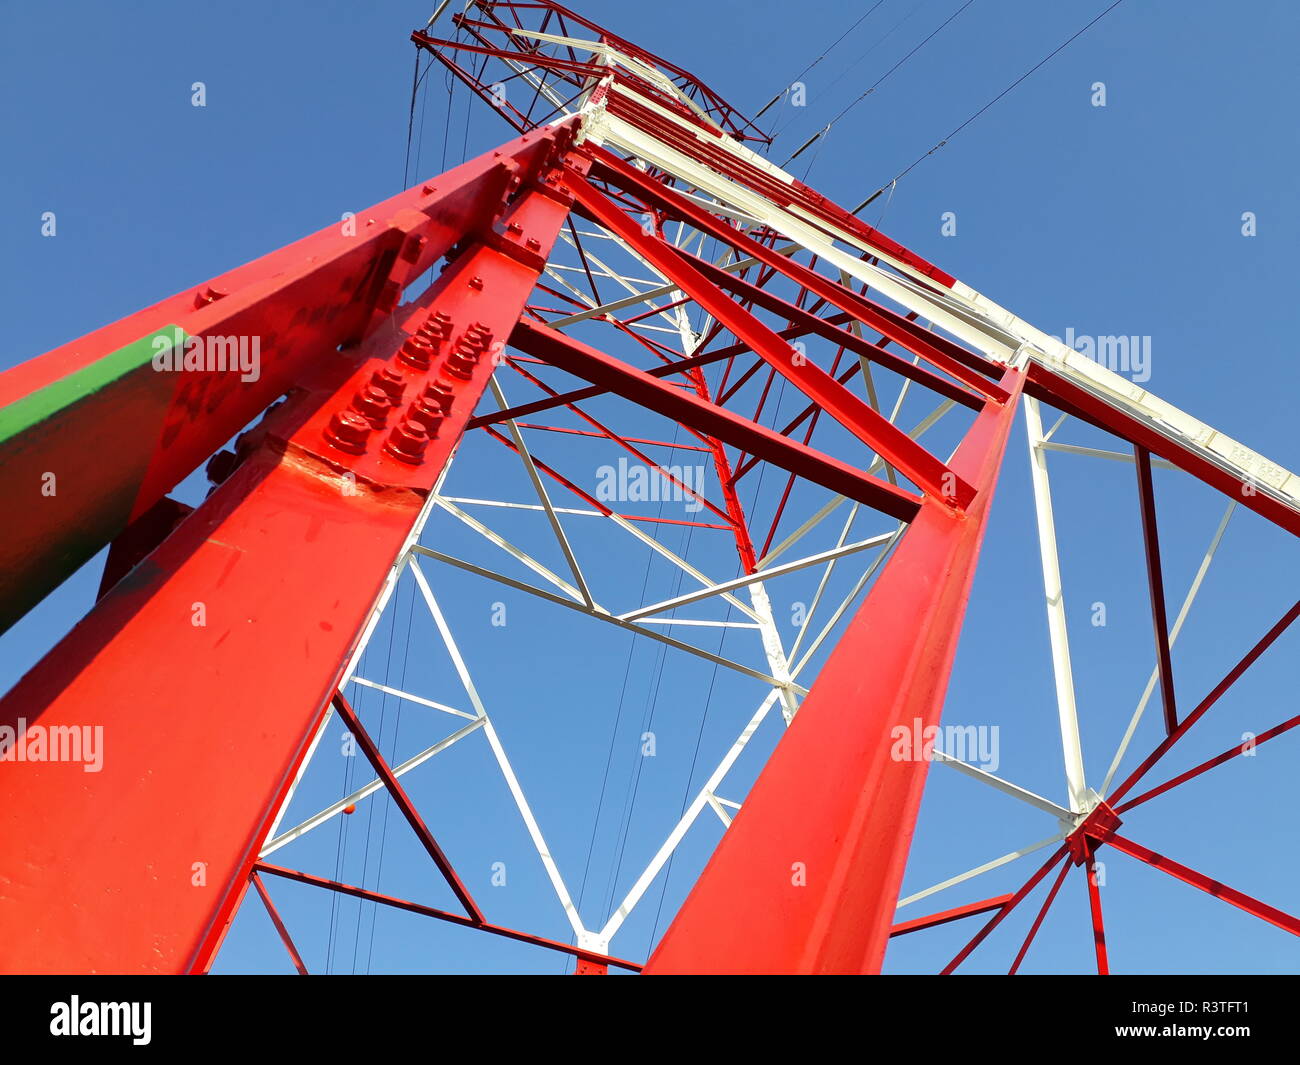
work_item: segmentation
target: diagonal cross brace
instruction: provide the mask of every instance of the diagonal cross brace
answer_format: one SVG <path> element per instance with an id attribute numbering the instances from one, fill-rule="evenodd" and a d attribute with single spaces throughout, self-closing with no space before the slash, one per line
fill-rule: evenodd
<path id="1" fill-rule="evenodd" d="M 831 375 L 806 358 L 691 265 L 684 261 L 671 246 L 657 237 L 647 236 L 626 213 L 584 180 L 573 180 L 571 186 L 576 205 L 631 247 L 723 325 L 831 416 L 931 497 L 943 500 L 962 510 L 974 500 L 975 488 L 860 398 L 839 384 Z"/>
<path id="2" fill-rule="evenodd" d="M 787 438 L 766 427 L 675 387 L 581 342 L 531 320 L 521 319 L 511 335 L 510 343 L 518 349 L 646 407 L 727 443 L 744 449 L 798 475 L 901 520 L 909 522 L 922 502 L 915 495 L 866 474 L 854 467 Z"/>

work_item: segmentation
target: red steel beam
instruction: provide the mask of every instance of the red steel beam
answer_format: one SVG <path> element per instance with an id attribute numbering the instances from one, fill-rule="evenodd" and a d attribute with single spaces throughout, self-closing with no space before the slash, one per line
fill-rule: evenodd
<path id="1" fill-rule="evenodd" d="M 1078 418 L 1146 449 L 1216 489 L 1296 536 L 1300 536 L 1300 512 L 1218 465 L 1203 455 L 1185 446 L 1039 363 L 1030 363 L 1025 393 Z"/>
<path id="2" fill-rule="evenodd" d="M 563 953 L 594 964 L 611 965 L 633 971 L 640 971 L 642 966 L 633 961 L 589 951 L 582 948 L 515 929 L 486 922 L 477 922 L 466 916 L 438 909 L 408 900 L 381 894 L 358 886 L 331 880 L 300 871 L 259 862 L 255 867 L 255 871 L 330 890 L 356 898 L 434 918 L 439 920 Z"/>
<path id="3" fill-rule="evenodd" d="M 1094 854 L 1090 847 L 1087 857 L 1085 873 L 1087 884 L 1098 975 L 1109 975 L 1108 959 L 1105 938 L 1105 933 L 1099 886 L 1096 875 L 1096 866 Z"/>
<path id="4" fill-rule="evenodd" d="M 468 914 L 474 924 L 482 924 L 485 920 L 481 911 L 440 847 L 371 736 L 363 726 L 354 710 L 343 695 L 336 691 L 331 704 L 361 749 L 404 817 Z"/>
<path id="5" fill-rule="evenodd" d="M 979 489 L 970 510 L 958 513 L 928 498 L 860 607 L 647 966 L 646 972 L 827 973 L 878 972 L 882 963 L 928 767 L 927 760 L 893 760 L 890 741 L 896 729 L 937 726 L 979 548 L 1024 375 L 1009 369 L 1003 380 L 1009 394 L 1006 404 L 988 403 L 955 453 L 952 464 Z"/>
<path id="6" fill-rule="evenodd" d="M 680 256 L 672 246 L 656 236 L 648 236 L 629 216 L 592 185 L 576 180 L 572 185 L 576 202 L 590 217 L 623 240 L 695 301 L 832 417 L 926 493 L 949 500 L 954 506 L 967 507 L 974 495 L 973 486 L 813 362 L 798 355 L 789 344 Z M 686 198 L 658 186 L 658 196 Z M 694 211 L 687 200 L 685 210 Z"/>
<path id="7" fill-rule="evenodd" d="M 469 428 L 475 428 L 537 413 L 601 395 L 605 390 L 596 386 L 571 391 L 552 397 L 524 403 L 503 411 L 482 414 L 471 420 Z M 715 351 L 672 361 L 643 371 L 654 377 L 666 377 L 748 353 L 750 349 L 745 344 L 733 344 Z M 778 332 L 783 339 L 794 339 L 807 334 L 807 330 L 795 326 Z M 833 324 L 849 320 L 847 313 L 825 319 Z M 724 404 L 728 396 L 724 395 L 719 398 L 719 404 Z M 755 369 L 763 364 L 760 359 L 754 365 Z"/>
<path id="8" fill-rule="evenodd" d="M 1291 934 L 1300 936 L 1300 919 L 1206 876 L 1167 857 L 1119 835 L 1115 835 L 1108 841 L 1110 846 L 1244 911 Z"/>
<path id="9" fill-rule="evenodd" d="M 4 630 L 77 568 L 142 515 L 272 402 L 324 367 L 355 358 L 354 346 L 393 310 L 404 288 L 468 234 L 487 235 L 511 188 L 531 178 L 571 130 L 572 125 L 533 132 L 348 219 L 158 303 L 0 374 L 0 496 L 11 504 L 0 546 L 0 631 Z M 198 354 L 228 357 L 230 341 L 243 348 L 247 374 L 194 357 L 185 371 L 159 371 L 157 337 L 174 345 L 165 358 L 182 359 L 175 338 L 205 345 Z M 42 491 L 51 472 L 57 476 L 57 492 Z"/>
<path id="10" fill-rule="evenodd" d="M 963 387 L 899 356 L 776 295 L 761 287 L 700 258 L 677 249 L 677 254 L 714 283 L 769 311 L 778 314 L 786 320 L 872 361 L 883 367 L 926 387 L 973 410 L 979 410 L 985 397 L 997 391 L 995 383 L 956 362 L 945 362 L 945 368 L 957 375 L 968 387 Z M 900 330 L 896 342 L 919 355 L 931 347 Z"/>
<path id="11" fill-rule="evenodd" d="M 548 169 L 519 188 L 497 185 L 499 220 L 489 233 L 462 233 L 466 243 L 420 301 L 342 360 L 323 355 L 320 373 L 246 438 L 244 463 L 0 701 L 0 727 L 100 728 L 105 748 L 101 771 L 87 774 L 77 762 L 0 762 L 0 806 L 11 823 L 25 828 L 0 837 L 0 866 L 6 878 L 0 902 L 0 970 L 20 972 L 205 972 L 245 892 L 261 844 L 295 777 L 385 580 L 492 373 L 494 359 L 450 354 L 407 334 L 460 336 L 457 346 L 476 352 L 485 335 L 508 336 L 569 211 L 569 200 L 558 186 L 564 130 L 547 141 Z M 396 407 L 378 403 L 365 389 L 377 374 L 402 395 Z M 339 293 L 300 311 L 327 317 Z"/>
<path id="12" fill-rule="evenodd" d="M 310 975 L 307 968 L 265 886 L 258 874 L 254 870 L 251 880 L 280 938 L 291 958 L 299 975 Z"/>
<path id="13" fill-rule="evenodd" d="M 1150 452 L 1140 445 L 1135 445 L 1134 450 L 1151 607 L 1166 733 L 1170 736 L 1178 726 L 1170 646 L 1167 613 L 1157 524 Z"/>
<path id="14" fill-rule="evenodd" d="M 1053 884 L 1044 900 L 1034 921 L 1029 930 L 1017 955 L 1008 971 L 1008 975 L 1016 975 L 1028 952 L 1069 871 L 1072 867 L 1071 862 L 1064 862 Z"/>
<path id="15" fill-rule="evenodd" d="M 509 340 L 514 347 L 612 392 L 727 443 L 747 450 L 805 478 L 906 522 L 912 519 L 921 503 L 915 495 L 881 480 L 866 476 L 854 466 L 802 445 L 758 423 L 662 381 L 573 338 L 527 319 L 520 319 Z"/>
<path id="16" fill-rule="evenodd" d="M 967 917 L 981 914 L 1001 907 L 1011 900 L 1012 896 L 1008 894 L 987 899 L 895 925 L 890 929 L 889 936 L 893 938 L 921 930 L 938 926 Z"/>

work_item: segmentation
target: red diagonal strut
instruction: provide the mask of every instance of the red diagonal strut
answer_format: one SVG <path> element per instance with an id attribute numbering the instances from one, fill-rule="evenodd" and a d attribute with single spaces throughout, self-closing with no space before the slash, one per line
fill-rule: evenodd
<path id="1" fill-rule="evenodd" d="M 1171 735 L 1178 726 L 1172 668 L 1166 604 L 1156 516 L 1150 452 L 1139 444 L 1134 449 L 1136 466 L 1149 589 L 1166 732 Z"/>
<path id="2" fill-rule="evenodd" d="M 893 938 L 955 921 L 966 917 L 978 915 L 1001 907 L 1011 900 L 1012 896 L 1008 894 L 994 897 L 909 921 L 896 924 L 890 929 L 889 936 Z"/>
<path id="3" fill-rule="evenodd" d="M 759 424 L 666 383 L 574 339 L 538 323 L 522 318 L 511 335 L 511 345 L 617 394 L 731 444 L 758 454 L 790 471 L 906 522 L 912 518 L 921 502 L 914 495 L 878 479 L 868 477 L 849 464 L 806 447 Z"/>
<path id="4" fill-rule="evenodd" d="M 251 875 L 251 881 L 257 892 L 280 938 L 291 958 L 299 975 L 309 975 L 307 968 L 266 888 L 255 870 Z"/>
<path id="5" fill-rule="evenodd" d="M 1026 956 L 1072 865 L 1070 862 L 1064 862 L 1058 874 L 1042 904 L 1036 917 L 1017 955 L 1008 971 L 1008 975 L 1015 975 L 1018 971 Z"/>
<path id="6" fill-rule="evenodd" d="M 1109 845 L 1203 891 L 1292 934 L 1300 936 L 1300 918 L 1287 913 L 1206 876 L 1167 857 L 1119 835 L 1113 835 L 1109 841 Z"/>
<path id="7" fill-rule="evenodd" d="M 1266 650 L 1273 644 L 1300 615 L 1300 601 L 1297 601 L 1242 658 L 1188 716 L 1178 725 L 1111 795 L 1107 796 L 1107 801 L 1113 806 L 1135 785 L 1158 760 L 1164 756 Z"/>
<path id="8" fill-rule="evenodd" d="M 373 739 L 365 729 L 351 706 L 343 695 L 336 691 L 332 701 L 333 706 L 365 755 L 401 812 L 475 924 L 484 923 L 484 917 L 408 796 L 397 777 L 387 763 Z"/>
<path id="9" fill-rule="evenodd" d="M 960 965 L 1016 907 L 1037 885 L 1068 853 L 1068 846 L 1062 845 L 994 915 L 958 953 L 942 971 L 941 975 L 951 975 Z"/>
<path id="10" fill-rule="evenodd" d="M 823 370 L 800 354 L 677 254 L 675 249 L 658 237 L 649 236 L 603 194 L 588 183 L 573 182 L 575 199 L 595 220 L 624 241 L 692 297 L 700 305 L 831 416 L 927 493 L 966 507 L 973 497 L 974 487 Z"/>
<path id="11" fill-rule="evenodd" d="M 1300 715 L 1296 715 L 1284 722 L 1254 737 L 1248 742 L 1242 742 L 1126 802 L 1116 808 L 1116 813 L 1122 813 L 1146 802 L 1215 767 L 1256 748 L 1261 744 L 1286 732 L 1300 725 Z"/>
<path id="12" fill-rule="evenodd" d="M 358 886 L 332 880 L 284 867 L 258 862 L 254 871 L 334 891 L 362 900 L 425 916 L 485 933 L 538 946 L 596 964 L 612 965 L 633 971 L 640 971 L 641 966 L 636 962 L 591 951 L 555 940 L 484 921 L 476 921 L 464 915 L 442 910 L 409 900 L 387 895 Z"/>
<path id="13" fill-rule="evenodd" d="M 1086 876 L 1098 975 L 1107 975 L 1109 971 L 1099 884 L 1097 880 L 1096 864 L 1094 855 L 1090 849 L 1087 857 L 1085 875 Z"/>

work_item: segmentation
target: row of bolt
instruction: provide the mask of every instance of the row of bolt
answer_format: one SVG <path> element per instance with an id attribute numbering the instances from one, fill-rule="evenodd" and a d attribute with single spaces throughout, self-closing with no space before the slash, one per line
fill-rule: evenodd
<path id="1" fill-rule="evenodd" d="M 475 322 L 465 330 L 441 364 L 439 378 L 427 383 L 390 432 L 382 449 L 394 458 L 411 465 L 419 465 L 430 440 L 435 438 L 451 407 L 456 381 L 469 381 L 493 336 L 482 322 Z M 364 453 L 371 433 L 385 428 L 390 412 L 402 403 L 407 384 L 406 374 L 395 364 L 376 370 L 369 381 L 356 392 L 349 408 L 334 413 L 324 434 L 331 445 L 347 453 L 357 455 Z M 437 310 L 405 341 L 395 360 L 408 369 L 427 374 L 452 336 L 451 317 Z"/>
<path id="2" fill-rule="evenodd" d="M 517 240 L 521 238 L 523 233 L 523 227 L 517 222 L 512 221 L 506 227 L 506 235 L 512 239 Z M 540 241 L 535 238 L 527 238 L 525 245 L 529 251 L 536 252 L 540 251 L 541 245 Z"/>

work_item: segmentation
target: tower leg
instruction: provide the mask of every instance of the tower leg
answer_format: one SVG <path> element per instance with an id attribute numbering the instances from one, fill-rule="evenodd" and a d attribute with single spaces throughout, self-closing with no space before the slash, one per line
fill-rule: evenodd
<path id="1" fill-rule="evenodd" d="M 954 457 L 953 465 L 978 491 L 965 512 L 928 497 L 837 647 L 645 969 L 646 973 L 872 973 L 882 965 L 927 770 L 929 748 L 900 750 L 900 737 L 924 736 L 938 721 L 996 479 L 1023 380 L 1021 372 L 1010 369 L 1003 380 L 1010 394 L 1005 404 L 990 400 Z"/>

